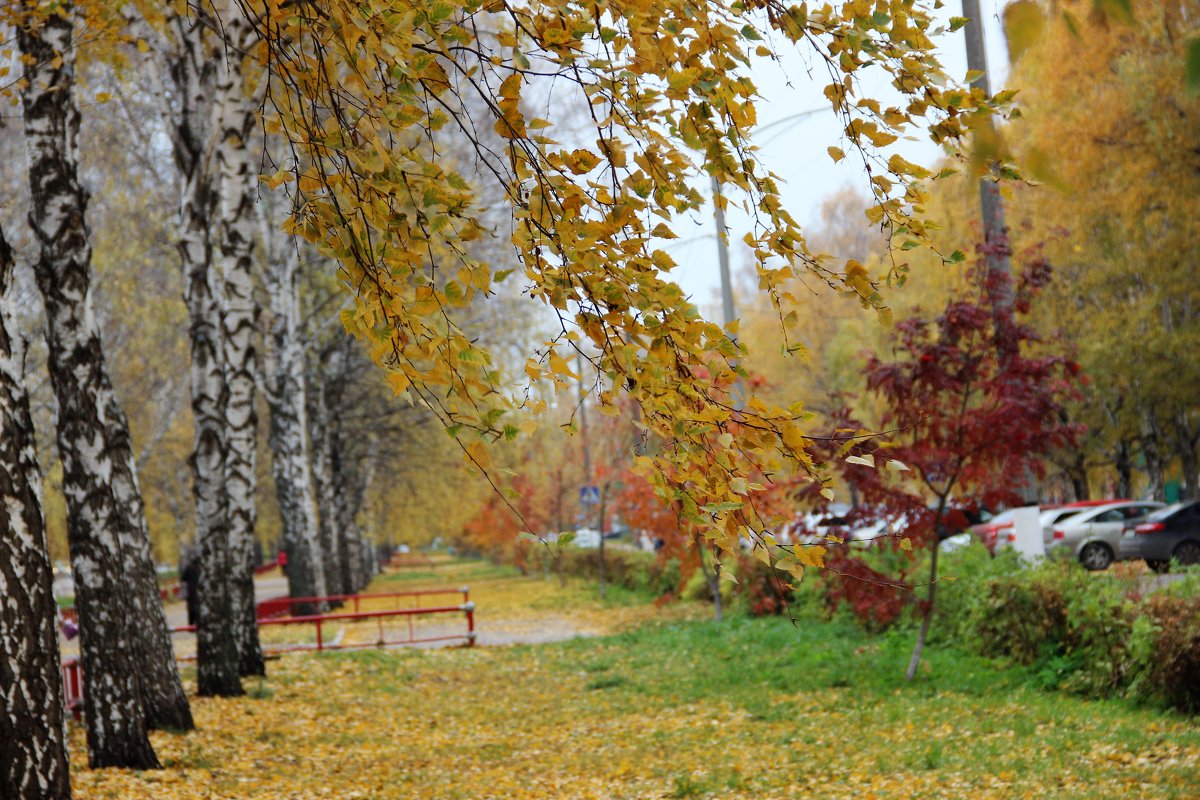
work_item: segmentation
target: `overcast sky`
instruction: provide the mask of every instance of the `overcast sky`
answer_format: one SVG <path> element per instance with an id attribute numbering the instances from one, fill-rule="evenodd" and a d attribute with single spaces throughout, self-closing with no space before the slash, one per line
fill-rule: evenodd
<path id="1" fill-rule="evenodd" d="M 777 124 L 757 137 L 761 163 L 784 179 L 783 194 L 785 205 L 805 228 L 818 220 L 822 200 L 845 183 L 866 188 L 865 174 L 849 155 L 839 164 L 834 164 L 825 150 L 830 146 L 842 146 L 841 127 L 822 92 L 829 81 L 827 73 L 794 52 L 776 64 L 763 60 L 755 67 L 754 80 L 763 98 L 757 105 L 760 128 L 811 109 L 823 109 L 807 118 Z M 670 243 L 669 253 L 681 265 L 672 272 L 675 279 L 714 320 L 719 322 L 719 268 L 711 205 L 689 225 L 681 219 L 672 226 L 680 238 Z M 1000 18 L 1003 5 L 999 0 L 981 0 L 993 92 L 998 90 L 1008 75 L 1008 58 Z M 961 80 L 967 72 L 964 37 L 962 32 L 940 36 L 941 62 L 951 76 Z M 929 166 L 940 157 L 940 150 L 924 135 L 917 133 L 918 142 L 902 141 L 893 148 L 909 160 Z M 746 261 L 745 247 L 739 242 L 749 229 L 747 217 L 731 209 L 729 217 L 731 261 L 735 274 Z M 887 104 L 887 81 L 881 80 L 868 92 Z M 949 0 L 945 16 L 962 15 L 956 0 Z"/>

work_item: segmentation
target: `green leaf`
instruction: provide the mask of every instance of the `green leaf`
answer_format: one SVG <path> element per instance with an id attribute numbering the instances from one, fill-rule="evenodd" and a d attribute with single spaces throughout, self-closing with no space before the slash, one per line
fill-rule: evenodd
<path id="1" fill-rule="evenodd" d="M 1192 39 L 1186 44 L 1185 81 L 1185 87 L 1190 94 L 1200 94 L 1200 36 Z"/>
<path id="2" fill-rule="evenodd" d="M 1093 5 L 1095 10 L 1104 15 L 1107 19 L 1128 24 L 1132 23 L 1134 19 L 1131 0 L 1094 0 Z"/>

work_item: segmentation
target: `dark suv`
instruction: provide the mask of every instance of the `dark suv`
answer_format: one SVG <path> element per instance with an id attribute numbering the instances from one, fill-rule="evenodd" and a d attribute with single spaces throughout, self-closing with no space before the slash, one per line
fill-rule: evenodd
<path id="1" fill-rule="evenodd" d="M 1167 572 L 1172 558 L 1184 565 L 1200 564 L 1200 502 L 1194 501 L 1188 503 L 1176 504 L 1155 512 L 1136 525 L 1125 529 L 1121 542 L 1122 556 L 1129 558 L 1143 558 L 1149 567 L 1158 572 Z"/>

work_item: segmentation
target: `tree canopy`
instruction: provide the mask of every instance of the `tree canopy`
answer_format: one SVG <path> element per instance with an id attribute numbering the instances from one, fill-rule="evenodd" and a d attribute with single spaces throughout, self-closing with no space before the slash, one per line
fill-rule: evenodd
<path id="1" fill-rule="evenodd" d="M 723 202 L 740 202 L 754 216 L 754 230 L 746 236 L 759 284 L 786 326 L 798 320 L 788 282 L 797 277 L 824 282 L 887 315 L 882 285 L 903 279 L 907 264 L 893 257 L 875 275 L 859 262 L 819 258 L 779 199 L 777 178 L 760 162 L 750 138 L 756 121 L 751 65 L 785 47 L 802 47 L 828 78 L 825 95 L 844 123 L 848 151 L 831 147 L 831 158 L 859 157 L 874 200 L 867 217 L 896 236 L 897 253 L 929 241 L 919 180 L 929 173 L 885 149 L 903 135 L 923 127 L 937 141 L 956 146 L 992 109 L 991 100 L 948 79 L 934 55 L 934 9 L 913 0 L 829 4 L 735 3 L 728 6 L 673 0 L 651 3 L 338 2 L 324 4 L 240 3 L 260 35 L 254 56 L 269 68 L 269 130 L 285 137 L 289 152 L 268 183 L 289 183 L 296 207 L 289 227 L 340 263 L 340 276 L 356 301 L 342 321 L 366 345 L 396 391 L 427 405 L 460 441 L 470 461 L 486 471 L 492 463 L 487 441 L 514 437 L 526 426 L 509 412 L 542 408 L 544 400 L 507 388 L 496 362 L 462 323 L 462 311 L 508 276 L 478 254 L 477 242 L 499 234 L 478 222 L 480 185 L 498 186 L 513 214 L 506 233 L 521 262 L 529 294 L 555 310 L 561 327 L 524 365 L 527 377 L 561 386 L 579 377 L 571 366 L 572 350 L 591 361 L 600 377 L 599 403 L 611 414 L 619 393 L 631 395 L 662 447 L 638 459 L 659 490 L 726 548 L 764 527 L 746 503 L 754 481 L 780 472 L 816 475 L 806 451 L 803 405 L 773 405 L 753 396 L 738 409 L 730 390 L 743 372 L 735 332 L 705 320 L 669 276 L 674 263 L 661 244 L 674 236 L 672 222 L 702 208 L 699 180 L 716 178 Z M 589 132 L 581 141 L 558 141 L 553 109 L 586 108 Z M 888 104 L 861 94 L 865 74 L 886 73 L 893 89 Z M 468 141 L 467 156 L 447 157 L 448 141 Z"/>

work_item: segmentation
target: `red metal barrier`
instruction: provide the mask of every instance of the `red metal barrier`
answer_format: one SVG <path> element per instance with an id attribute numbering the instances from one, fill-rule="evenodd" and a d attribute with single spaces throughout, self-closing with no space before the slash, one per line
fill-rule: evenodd
<path id="1" fill-rule="evenodd" d="M 255 575 L 259 575 L 272 570 L 279 566 L 279 560 L 274 560 L 276 561 L 267 562 L 253 569 Z"/>
<path id="2" fill-rule="evenodd" d="M 302 643 L 277 646 L 264 645 L 263 654 L 274 654 L 293 651 L 314 650 L 318 651 L 403 645 L 463 639 L 468 646 L 474 646 L 476 638 L 474 623 L 474 603 L 468 602 L 459 605 L 360 612 L 310 615 L 257 620 L 260 628 L 281 625 L 314 625 L 316 630 L 316 643 Z M 330 643 L 325 641 L 324 626 L 330 623 L 349 623 L 373 619 L 379 622 L 377 641 L 344 644 L 339 642 Z M 420 637 L 416 636 L 412 618 L 417 616 L 464 613 L 468 629 L 463 633 Z M 395 639 L 385 637 L 382 620 L 395 617 L 408 618 L 407 637 Z M 172 628 L 171 633 L 195 632 L 195 625 Z M 376 595 L 364 595 L 361 597 L 372 597 Z"/>
<path id="3" fill-rule="evenodd" d="M 394 554 L 386 566 L 390 568 L 433 568 L 437 566 L 437 562 L 428 557 L 414 556 L 407 554 Z"/>
<path id="4" fill-rule="evenodd" d="M 352 604 L 354 612 L 360 611 L 363 602 L 384 599 L 396 598 L 395 608 L 401 608 L 401 598 L 414 598 L 413 608 L 421 608 L 421 598 L 429 596 L 461 594 L 463 604 L 470 602 L 469 586 L 460 587 L 442 587 L 410 590 L 382 593 L 302 597 L 297 598 L 285 597 L 267 599 L 256 605 L 256 616 L 259 620 L 276 618 L 285 615 L 296 605 L 317 605 Z"/>
<path id="5" fill-rule="evenodd" d="M 316 625 L 316 642 L 263 648 L 265 654 L 310 650 L 318 651 L 406 645 L 463 639 L 467 646 L 474 646 L 476 639 L 474 614 L 475 606 L 469 599 L 469 586 L 454 588 L 436 588 L 374 594 L 331 596 L 315 598 L 280 598 L 260 603 L 258 625 L 262 627 L 277 625 Z M 284 614 L 295 603 L 312 603 L 322 601 L 353 601 L 355 611 L 350 613 L 321 614 L 294 617 L 262 618 L 262 606 L 275 602 Z M 369 619 L 377 620 L 379 636 L 376 641 L 355 643 L 325 642 L 324 626 L 329 623 L 350 623 Z M 65 707 L 77 719 L 81 718 L 83 707 L 83 685 L 80 659 L 70 657 L 61 663 Z M 418 616 L 459 613 L 465 614 L 466 629 L 464 633 L 419 637 L 415 633 L 413 618 Z M 383 598 L 398 598 L 415 597 L 418 607 L 366 612 L 357 611 L 362 601 Z M 407 637 L 389 640 L 384 634 L 383 619 L 405 616 L 408 620 Z M 420 596 L 462 594 L 464 603 L 450 606 L 419 606 Z M 194 625 L 171 628 L 170 633 L 195 633 Z M 195 660 L 193 655 L 180 660 Z"/>
<path id="6" fill-rule="evenodd" d="M 79 658 L 70 658 L 63 661 L 61 665 L 65 707 L 77 720 L 82 716 L 83 704 L 83 688 L 80 662 Z"/>

